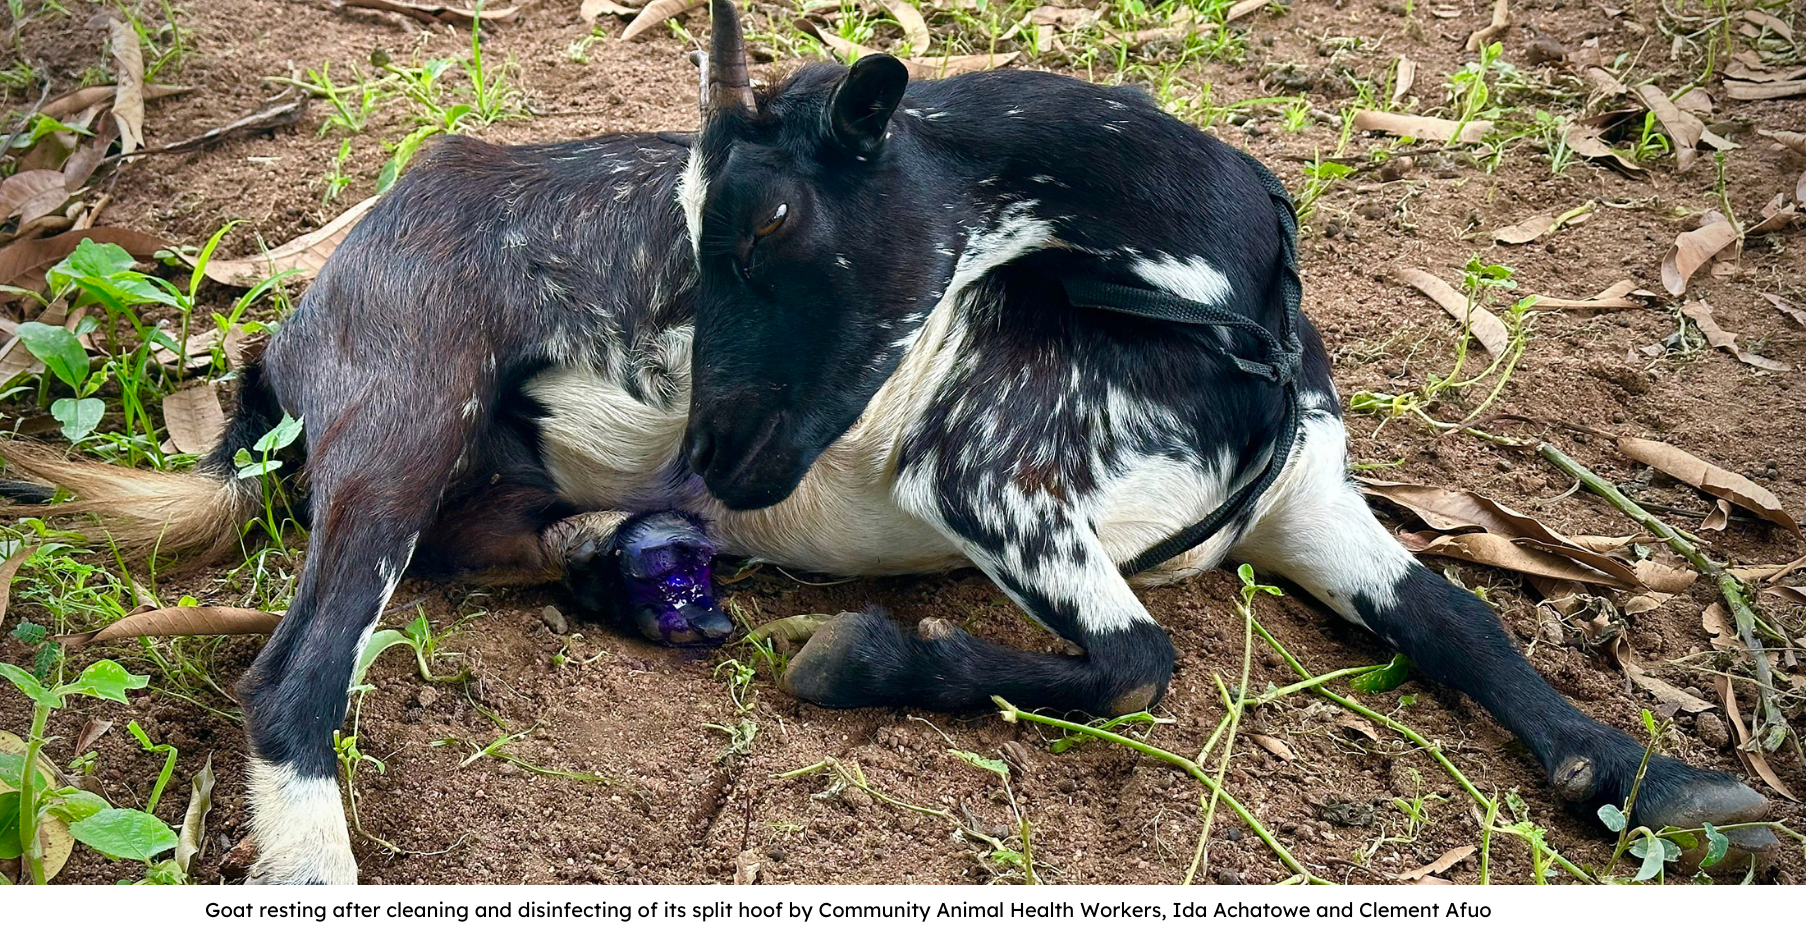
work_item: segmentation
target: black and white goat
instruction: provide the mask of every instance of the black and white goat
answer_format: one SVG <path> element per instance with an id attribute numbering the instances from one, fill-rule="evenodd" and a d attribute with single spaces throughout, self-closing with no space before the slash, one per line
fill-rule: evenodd
<path id="1" fill-rule="evenodd" d="M 1291 232 L 1253 159 L 1170 117 L 1139 93 L 1034 72 L 994 72 L 916 83 L 889 57 L 805 68 L 758 99 L 751 93 L 734 5 L 716 0 L 699 135 L 628 135 L 517 149 L 449 139 L 409 173 L 336 252 L 244 383 L 229 435 L 199 477 L 126 472 L 7 445 L 15 469 L 74 488 L 78 503 L 139 540 L 199 546 L 230 536 L 253 501 L 229 461 L 285 411 L 304 420 L 312 538 L 294 603 L 244 681 L 259 881 L 355 880 L 329 738 L 344 716 L 351 665 L 404 570 L 515 583 L 565 579 L 579 599 L 667 642 L 715 642 L 729 629 L 709 598 L 708 558 L 713 549 L 837 575 L 930 572 L 973 563 L 1080 656 L 1015 651 L 941 624 L 908 633 L 878 613 L 846 614 L 821 629 L 789 666 L 786 688 L 815 704 L 977 708 L 997 693 L 1020 706 L 1119 714 L 1158 702 L 1170 679 L 1174 651 L 1121 570 L 1161 583 L 1235 560 L 1281 575 L 1411 657 L 1425 677 L 1473 696 L 1532 749 L 1566 801 L 1588 806 L 1625 800 L 1643 751 L 1632 739 L 1579 713 L 1526 663 L 1485 604 L 1417 563 L 1374 518 L 1346 477 L 1345 438 L 1324 346 L 1297 313 Z M 1640 792 L 1636 820 L 1656 827 L 1751 819 L 1766 800 L 1729 776 L 1655 757 Z M 1183 551 L 1162 546 L 1224 507 L 1234 518 Z M 1243 314 L 1208 326 L 1153 315 Z"/>

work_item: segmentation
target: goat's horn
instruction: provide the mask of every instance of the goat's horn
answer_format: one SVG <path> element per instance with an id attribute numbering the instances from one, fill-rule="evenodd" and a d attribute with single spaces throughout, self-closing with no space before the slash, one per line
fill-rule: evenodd
<path id="1" fill-rule="evenodd" d="M 711 0 L 712 32 L 709 65 L 709 93 L 705 108 L 705 113 L 739 111 L 750 114 L 756 110 L 748 75 L 745 47 L 737 9 L 732 0 Z"/>

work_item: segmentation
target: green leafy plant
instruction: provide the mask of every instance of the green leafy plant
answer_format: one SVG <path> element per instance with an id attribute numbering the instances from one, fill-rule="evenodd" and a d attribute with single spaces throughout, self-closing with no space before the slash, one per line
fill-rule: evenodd
<path id="1" fill-rule="evenodd" d="M 148 678 L 131 674 L 113 660 L 99 660 L 85 668 L 72 682 L 47 679 L 12 664 L 0 663 L 0 676 L 11 682 L 32 705 L 32 719 L 23 754 L 0 754 L 0 826 L 0 858 L 21 858 L 25 874 L 36 884 L 47 883 L 43 828 L 51 819 L 66 824 L 69 836 L 112 859 L 140 861 L 151 868 L 157 856 L 178 846 L 178 834 L 149 812 L 173 769 L 173 753 L 145 810 L 113 808 L 98 795 L 70 787 L 56 787 L 51 777 L 56 773 L 40 760 L 50 713 L 65 706 L 71 697 L 82 696 L 125 704 L 127 691 L 145 688 Z"/>

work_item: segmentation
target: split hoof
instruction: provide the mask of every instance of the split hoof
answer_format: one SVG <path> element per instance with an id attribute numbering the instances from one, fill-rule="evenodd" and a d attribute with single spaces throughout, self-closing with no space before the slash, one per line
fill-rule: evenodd
<path id="1" fill-rule="evenodd" d="M 618 531 L 613 549 L 617 554 L 613 568 L 620 572 L 620 584 L 636 630 L 646 638 L 663 646 L 719 646 L 734 633 L 734 623 L 717 607 L 711 573 L 715 547 L 697 521 L 677 512 L 662 512 L 630 521 Z"/>

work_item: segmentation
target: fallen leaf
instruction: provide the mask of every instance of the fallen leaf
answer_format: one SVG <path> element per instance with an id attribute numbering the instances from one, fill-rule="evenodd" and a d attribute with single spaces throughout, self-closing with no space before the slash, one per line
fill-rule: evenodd
<path id="1" fill-rule="evenodd" d="M 59 638 L 70 650 L 119 639 L 150 637 L 247 635 L 265 635 L 273 632 L 281 619 L 279 615 L 249 608 L 223 607 L 170 607 L 135 614 L 124 618 L 93 634 L 80 634 Z"/>
<path id="2" fill-rule="evenodd" d="M 475 19 L 485 22 L 506 22 L 515 19 L 518 13 L 515 7 L 501 7 L 494 9 L 485 6 L 478 12 L 437 4 L 407 2 L 403 0 L 339 0 L 342 6 L 398 13 L 428 24 L 445 24 L 458 27 L 470 27 Z"/>
<path id="3" fill-rule="evenodd" d="M 1631 280 L 1621 280 L 1590 298 L 1584 299 L 1561 298 L 1535 294 L 1533 307 L 1537 309 L 1578 310 L 1633 309 L 1645 306 L 1645 302 L 1629 295 L 1637 291 L 1637 285 Z"/>
<path id="4" fill-rule="evenodd" d="M 1102 15 L 1100 11 L 1089 10 L 1085 8 L 1067 8 L 1051 6 L 1041 6 L 1032 10 L 1026 18 L 1031 24 L 1053 26 L 1065 31 L 1071 31 L 1089 26 L 1098 21 Z"/>
<path id="5" fill-rule="evenodd" d="M 1806 148 L 1806 136 L 1804 132 L 1788 131 L 1777 131 L 1761 129 L 1756 132 L 1760 136 L 1775 141 L 1789 149 L 1794 149 L 1802 153 Z"/>
<path id="6" fill-rule="evenodd" d="M 1282 741 L 1273 737 L 1262 734 L 1251 734 L 1252 740 L 1261 747 L 1283 761 L 1294 761 L 1295 755 L 1291 749 Z"/>
<path id="7" fill-rule="evenodd" d="M 144 145 L 143 128 L 145 101 L 142 53 L 138 35 L 130 23 L 122 19 L 111 19 L 109 23 L 110 43 L 116 81 L 112 113 L 120 134 L 121 154 L 130 154 Z"/>
<path id="8" fill-rule="evenodd" d="M 1713 602 L 1703 610 L 1700 618 L 1702 627 L 1711 636 L 1710 645 L 1716 649 L 1731 652 L 1740 652 L 1744 650 L 1744 646 L 1736 635 L 1725 607 L 1719 602 Z"/>
<path id="9" fill-rule="evenodd" d="M 1725 499 L 1716 499 L 1714 505 L 1699 526 L 1699 531 L 1721 531 L 1726 529 L 1729 517 L 1732 512 L 1730 504 Z"/>
<path id="10" fill-rule="evenodd" d="M 637 37 L 672 18 L 703 5 L 706 0 L 651 0 L 635 17 L 625 29 L 621 38 L 626 41 Z"/>
<path id="11" fill-rule="evenodd" d="M 1673 246 L 1663 256 L 1660 267 L 1661 281 L 1666 290 L 1675 296 L 1683 295 L 1690 278 L 1702 264 L 1735 242 L 1739 235 L 1726 220 L 1715 220 L 1696 229 L 1678 235 Z"/>
<path id="12" fill-rule="evenodd" d="M 62 167 L 63 184 L 66 190 L 73 192 L 82 188 L 105 161 L 109 150 L 120 139 L 117 125 L 110 123 L 96 130 L 95 134 L 83 143 L 65 162 Z"/>
<path id="13" fill-rule="evenodd" d="M 1782 782 L 1761 753 L 1748 751 L 1745 747 L 1750 743 L 1750 735 L 1734 694 L 1732 680 L 1725 674 L 1715 675 L 1719 694 L 1723 700 L 1728 717 L 1736 732 L 1737 741 L 1734 745 L 1734 753 L 1751 775 L 1758 776 L 1777 792 L 1794 802 L 1800 801 L 1799 797 Z"/>
<path id="14" fill-rule="evenodd" d="M 1337 725 L 1351 730 L 1365 736 L 1373 741 L 1381 742 L 1380 737 L 1369 721 L 1355 715 L 1347 714 L 1337 720 Z"/>
<path id="15" fill-rule="evenodd" d="M 881 0 L 883 6 L 903 30 L 912 53 L 921 54 L 929 51 L 931 47 L 931 39 L 928 27 L 921 13 L 913 6 L 905 0 Z"/>
<path id="16" fill-rule="evenodd" d="M 1692 570 L 1668 566 L 1649 559 L 1636 562 L 1633 566 L 1633 571 L 1643 586 L 1650 590 L 1673 595 L 1682 593 L 1691 587 L 1699 578 L 1699 574 Z"/>
<path id="17" fill-rule="evenodd" d="M 1602 113 L 1571 124 L 1565 134 L 1565 145 L 1579 155 L 1589 159 L 1605 161 L 1614 169 L 1630 176 L 1637 177 L 1647 174 L 1646 170 L 1630 160 L 1622 153 L 1608 144 L 1603 137 L 1611 129 L 1633 117 L 1644 114 L 1645 109 L 1627 109 Z"/>
<path id="18" fill-rule="evenodd" d="M 1395 68 L 1393 85 L 1389 103 L 1391 107 L 1397 106 L 1411 90 L 1415 80 L 1418 66 L 1414 60 L 1404 55 L 1398 57 Z"/>
<path id="19" fill-rule="evenodd" d="M 285 243 L 259 256 L 230 260 L 211 260 L 206 266 L 205 275 L 216 282 L 241 287 L 251 287 L 273 274 L 287 271 L 302 279 L 310 279 L 316 275 L 332 253 L 381 196 L 372 196 L 351 207 L 321 228 Z"/>
<path id="20" fill-rule="evenodd" d="M 1455 121 L 1432 117 L 1367 110 L 1357 110 L 1353 117 L 1353 128 L 1359 131 L 1375 131 L 1427 141 L 1444 143 L 1454 141 L 1465 144 L 1479 144 L 1493 129 L 1493 122 L 1486 120 L 1473 121 L 1462 125 Z"/>
<path id="21" fill-rule="evenodd" d="M 1272 0 L 1239 0 L 1228 9 L 1225 15 L 1224 22 L 1229 24 L 1268 5 Z"/>
<path id="22" fill-rule="evenodd" d="M 117 86 L 110 84 L 78 88 L 54 97 L 38 110 L 41 114 L 62 120 L 68 119 L 100 103 L 110 103 L 116 96 Z M 145 84 L 142 88 L 142 98 L 147 102 L 192 91 L 195 87 L 157 84 Z"/>
<path id="23" fill-rule="evenodd" d="M 1696 117 L 1678 107 L 1656 85 L 1644 84 L 1635 88 L 1635 94 L 1653 114 L 1672 141 L 1679 172 L 1688 169 L 1698 156 L 1697 147 L 1704 130 L 1704 124 Z"/>
<path id="24" fill-rule="evenodd" d="M 191 793 L 179 833 L 179 839 L 173 858 L 184 873 L 190 872 L 193 860 L 206 849 L 206 817 L 212 806 L 212 794 L 215 784 L 215 776 L 212 768 L 210 752 L 202 768 L 191 780 Z"/>
<path id="25" fill-rule="evenodd" d="M 1777 295 L 1762 292 L 1760 296 L 1768 301 L 1781 313 L 1791 318 L 1801 326 L 1805 325 L 1806 319 L 1806 313 L 1804 309 L 1795 306 Z"/>
<path id="26" fill-rule="evenodd" d="M 61 209 L 70 199 L 63 172 L 56 169 L 40 169 L 20 172 L 0 181 L 0 223 L 19 215 L 21 227 L 47 214 Z"/>
<path id="27" fill-rule="evenodd" d="M 1776 495 L 1745 477 L 1711 464 L 1682 449 L 1661 442 L 1631 437 L 1617 438 L 1617 450 L 1626 457 L 1659 470 L 1684 483 L 1715 497 L 1724 499 L 1758 514 L 1766 520 L 1785 527 L 1800 535 L 1796 521 L 1785 511 Z"/>
<path id="28" fill-rule="evenodd" d="M 1698 113 L 1707 114 L 1713 111 L 1715 104 L 1707 92 L 1701 88 L 1691 89 L 1680 95 L 1675 101 L 1676 106 L 1694 114 Z"/>
<path id="29" fill-rule="evenodd" d="M 1791 27 L 1778 17 L 1760 10 L 1749 9 L 1742 12 L 1743 18 L 1750 23 L 1770 30 L 1776 35 L 1787 40 L 1794 40 L 1795 33 Z"/>
<path id="30" fill-rule="evenodd" d="M 1500 357 L 1507 349 L 1509 344 L 1508 332 L 1498 317 L 1480 306 L 1473 306 L 1469 312 L 1469 320 L 1465 318 L 1466 296 L 1427 271 L 1403 267 L 1395 271 L 1396 278 L 1419 290 L 1448 312 L 1462 326 L 1467 326 L 1470 333 L 1485 349 L 1492 358 Z"/>
<path id="31" fill-rule="evenodd" d="M 1734 80 L 1725 80 L 1724 85 L 1725 91 L 1730 98 L 1743 101 L 1751 101 L 1784 98 L 1799 98 L 1805 96 L 1806 84 L 1804 79 L 1749 82 Z"/>
<path id="32" fill-rule="evenodd" d="M 88 719 L 79 732 L 72 751 L 73 756 L 80 757 L 114 726 L 114 721 L 105 719 Z"/>
<path id="33" fill-rule="evenodd" d="M 1509 26 L 1511 18 L 1508 0 L 1495 0 L 1490 21 L 1487 25 L 1471 33 L 1466 41 L 1464 49 L 1469 52 L 1477 52 L 1496 38 Z"/>
<path id="34" fill-rule="evenodd" d="M 1714 347 L 1725 350 L 1742 362 L 1773 372 L 1789 372 L 1792 368 L 1786 364 L 1743 351 L 1736 343 L 1736 335 L 1721 328 L 1714 319 L 1712 309 L 1706 301 L 1691 301 L 1681 307 L 1681 312 L 1690 317 L 1704 334 L 1706 341 Z"/>
<path id="35" fill-rule="evenodd" d="M 170 440 L 178 451 L 187 454 L 203 454 L 216 445 L 225 426 L 225 417 L 214 388 L 204 383 L 170 393 L 162 402 L 165 423 Z"/>
<path id="36" fill-rule="evenodd" d="M 1779 192 L 1761 212 L 1762 220 L 1745 231 L 1746 236 L 1761 235 L 1791 228 L 1796 225 L 1799 217 L 1795 205 L 1788 203 L 1784 194 Z"/>
<path id="37" fill-rule="evenodd" d="M 1722 72 L 1726 78 L 1759 82 L 1767 82 L 1796 79 L 1804 77 L 1807 69 L 1802 65 L 1775 70 L 1766 69 L 1763 62 L 1754 55 L 1750 61 L 1742 57 L 1752 55 L 1744 50 L 1743 56 L 1738 56 L 1722 64 Z"/>
<path id="38" fill-rule="evenodd" d="M 1421 867 L 1395 876 L 1395 880 L 1412 881 L 1431 875 L 1443 873 L 1478 851 L 1475 846 L 1466 845 L 1448 850 L 1428 864 Z"/>
<path id="39" fill-rule="evenodd" d="M 1442 885 L 1451 885 L 1454 883 L 1442 878 L 1431 876 L 1426 876 L 1418 879 L 1411 883 L 1415 886 Z"/>
<path id="40" fill-rule="evenodd" d="M 635 14 L 645 2 L 630 5 L 614 2 L 614 0 L 583 0 L 580 10 L 580 16 L 587 23 L 592 23 L 601 15 L 606 13 L 619 16 L 627 16 Z"/>
<path id="41" fill-rule="evenodd" d="M 1559 228 L 1558 220 L 1554 215 L 1540 214 L 1510 225 L 1499 228 L 1491 232 L 1492 239 L 1502 244 L 1521 244 L 1530 242 Z"/>
<path id="42" fill-rule="evenodd" d="M 1613 74 L 1599 66 L 1590 66 L 1585 71 L 1586 78 L 1590 83 L 1595 93 L 1598 98 L 1615 98 L 1626 94 L 1630 91 L 1627 86 L 1615 78 Z"/>
<path id="43" fill-rule="evenodd" d="M 949 56 L 933 59 L 918 59 L 904 58 L 900 60 L 906 67 L 908 76 L 913 79 L 930 79 L 967 72 L 988 69 L 1006 65 L 1018 57 L 1018 51 L 1000 54 L 980 54 Z M 794 21 L 795 27 L 810 35 L 839 56 L 845 58 L 857 58 L 881 51 L 843 39 L 836 34 L 823 29 L 813 21 L 801 18 Z"/>
<path id="44" fill-rule="evenodd" d="M 1572 559 L 1543 550 L 1520 545 L 1510 538 L 1484 532 L 1444 535 L 1433 532 L 1402 534 L 1398 539 L 1412 552 L 1458 559 L 1532 576 L 1626 589 L 1634 588 L 1637 584 L 1590 568 Z"/>
<path id="45" fill-rule="evenodd" d="M 78 247 L 83 239 L 119 245 L 141 261 L 151 259 L 155 252 L 168 245 L 164 240 L 143 232 L 124 228 L 98 227 L 77 231 L 72 231 L 47 238 L 17 241 L 0 250 L 0 283 L 38 290 L 44 288 L 42 277 L 49 267 L 65 258 Z"/>
<path id="46" fill-rule="evenodd" d="M 1806 587 L 1799 585 L 1772 585 L 1762 589 L 1762 594 L 1775 596 L 1800 606 L 1806 606 Z"/>
<path id="47" fill-rule="evenodd" d="M 10 586 L 19 568 L 35 552 L 37 545 L 22 547 L 0 563 L 0 621 L 4 621 L 10 598 Z"/>
<path id="48" fill-rule="evenodd" d="M 1361 490 L 1409 509 L 1436 531 L 1448 532 L 1480 529 L 1487 534 L 1454 534 L 1455 539 L 1494 537 L 1510 545 L 1528 549 L 1542 565 L 1549 558 L 1572 560 L 1587 570 L 1529 571 L 1549 577 L 1634 589 L 1643 586 L 1635 571 L 1616 559 L 1583 546 L 1558 533 L 1538 521 L 1473 492 L 1369 479 L 1359 479 Z M 1460 550 L 1481 555 L 1493 555 L 1501 546 L 1481 541 L 1459 546 Z M 1481 561 L 1506 567 L 1510 565 L 1489 561 Z"/>

